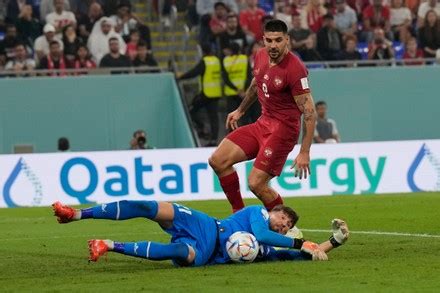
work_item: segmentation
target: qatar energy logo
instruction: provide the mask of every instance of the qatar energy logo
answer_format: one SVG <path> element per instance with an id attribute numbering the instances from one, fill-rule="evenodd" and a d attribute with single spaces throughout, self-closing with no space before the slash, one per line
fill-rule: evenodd
<path id="1" fill-rule="evenodd" d="M 40 205 L 43 197 L 43 193 L 42 186 L 41 182 L 30 167 L 23 158 L 19 158 L 18 162 L 16 164 L 11 173 L 5 182 L 3 189 L 3 197 L 5 202 L 8 207 L 31 206 L 36 206 Z M 14 202 L 14 198 L 20 198 L 19 202 L 15 201 Z"/>
<path id="2" fill-rule="evenodd" d="M 425 143 L 421 147 L 417 154 L 408 171 L 407 176 L 407 182 L 410 189 L 414 192 L 432 191 L 436 191 L 440 190 L 440 161 L 429 148 Z M 422 185 L 419 183 L 423 181 L 424 182 Z M 433 176 L 431 175 L 436 174 Z"/>

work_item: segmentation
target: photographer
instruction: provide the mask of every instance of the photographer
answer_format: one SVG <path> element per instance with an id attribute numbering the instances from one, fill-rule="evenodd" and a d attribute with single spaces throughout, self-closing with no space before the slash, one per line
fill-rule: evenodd
<path id="1" fill-rule="evenodd" d="M 370 43 L 369 48 L 368 59 L 371 60 L 389 60 L 393 58 L 394 56 L 394 51 L 392 47 L 392 42 L 385 38 L 385 34 L 383 29 L 377 27 L 374 31 L 374 37 L 372 42 Z"/>
<path id="2" fill-rule="evenodd" d="M 134 150 L 143 149 L 154 149 L 154 147 L 153 147 L 148 144 L 146 135 L 145 131 L 141 130 L 138 130 L 133 133 L 133 137 L 130 142 L 130 149 Z"/>

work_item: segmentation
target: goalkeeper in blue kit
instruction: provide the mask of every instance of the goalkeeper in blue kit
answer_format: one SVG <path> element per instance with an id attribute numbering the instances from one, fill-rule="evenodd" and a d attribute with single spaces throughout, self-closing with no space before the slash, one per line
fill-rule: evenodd
<path id="1" fill-rule="evenodd" d="M 59 223 L 67 223 L 80 220 L 91 219 L 125 220 L 135 218 L 146 218 L 158 223 L 163 230 L 172 236 L 169 244 L 150 241 L 132 242 L 120 242 L 96 239 L 88 241 L 90 255 L 88 260 L 96 261 L 103 255 L 110 251 L 126 255 L 154 260 L 172 260 L 175 265 L 182 266 L 198 266 L 228 263 L 230 259 L 225 248 L 229 236 L 238 231 L 243 231 L 253 234 L 256 238 L 260 245 L 259 260 L 327 260 L 327 254 L 330 250 L 343 244 L 348 238 L 348 228 L 344 221 L 337 219 L 333 220 L 333 234 L 328 241 L 318 244 L 300 239 L 296 239 L 285 236 L 288 230 L 292 228 L 298 220 L 298 215 L 290 208 L 279 204 L 269 212 L 262 206 L 249 206 L 230 216 L 221 220 L 216 219 L 196 210 L 175 203 L 151 201 L 129 201 L 125 200 L 95 206 L 83 209 L 75 209 L 56 201 L 52 206 Z M 278 246 L 285 249 L 273 249 Z"/>

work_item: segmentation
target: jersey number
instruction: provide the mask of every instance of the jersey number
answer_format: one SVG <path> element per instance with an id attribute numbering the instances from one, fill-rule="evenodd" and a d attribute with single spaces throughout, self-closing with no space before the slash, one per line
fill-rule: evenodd
<path id="1" fill-rule="evenodd" d="M 264 93 L 264 96 L 268 98 L 269 98 L 268 89 L 266 83 L 263 82 L 262 85 L 262 89 Z"/>
<path id="2" fill-rule="evenodd" d="M 186 214 L 192 215 L 192 213 L 190 209 L 184 206 L 177 204 L 174 205 L 178 206 L 178 207 L 179 212 L 188 213 Z"/>

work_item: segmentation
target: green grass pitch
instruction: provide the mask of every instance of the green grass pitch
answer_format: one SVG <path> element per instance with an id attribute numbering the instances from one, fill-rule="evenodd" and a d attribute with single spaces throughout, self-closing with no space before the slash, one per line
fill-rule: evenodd
<path id="1" fill-rule="evenodd" d="M 326 240 L 331 233 L 307 230 L 329 230 L 331 218 L 340 217 L 346 220 L 352 232 L 347 244 L 331 252 L 329 262 L 279 262 L 213 266 L 198 268 L 174 268 L 170 262 L 155 262 L 114 254 L 110 254 L 96 263 L 88 263 L 87 240 L 93 238 L 106 238 L 122 241 L 133 241 L 150 240 L 168 242 L 168 237 L 155 223 L 140 219 L 117 222 L 101 220 L 90 220 L 62 225 L 57 223 L 50 208 L 0 209 L 0 292 L 34 292 L 43 291 L 78 292 L 88 291 L 103 292 L 155 291 L 160 292 L 205 291 L 261 291 L 265 290 L 289 292 L 375 292 L 379 291 L 398 292 L 440 292 L 440 193 L 418 193 L 409 195 L 375 195 L 289 198 L 285 200 L 288 205 L 294 207 L 300 215 L 299 227 L 303 229 L 305 238 L 316 241 Z M 229 204 L 225 201 L 200 201 L 183 203 L 190 207 L 198 209 L 220 218 L 229 215 Z M 412 235 L 373 234 L 369 231 L 408 233 Z M 423 234 L 438 235 L 433 237 L 422 237 L 412 234 Z M 249 200 L 246 204 L 257 204 L 258 200 Z"/>

